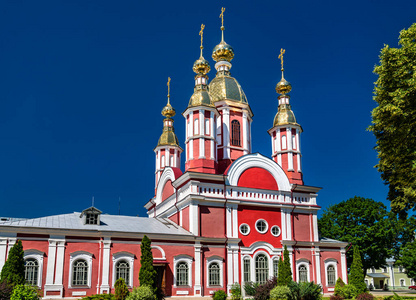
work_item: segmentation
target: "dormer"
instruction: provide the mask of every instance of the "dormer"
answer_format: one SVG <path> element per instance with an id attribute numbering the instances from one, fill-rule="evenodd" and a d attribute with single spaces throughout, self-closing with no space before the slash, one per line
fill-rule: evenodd
<path id="1" fill-rule="evenodd" d="M 100 223 L 100 215 L 103 213 L 100 210 L 92 206 L 82 211 L 80 218 L 82 218 L 84 226 L 85 225 L 99 225 Z"/>

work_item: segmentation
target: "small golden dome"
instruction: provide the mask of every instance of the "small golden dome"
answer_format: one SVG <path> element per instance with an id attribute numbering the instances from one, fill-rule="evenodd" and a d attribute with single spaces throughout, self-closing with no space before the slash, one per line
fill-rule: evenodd
<path id="1" fill-rule="evenodd" d="M 201 74 L 206 75 L 210 70 L 211 69 L 208 61 L 202 56 L 199 59 L 194 62 L 193 67 L 193 71 L 198 74 Z"/>
<path id="2" fill-rule="evenodd" d="M 289 125 L 287 124 L 295 125 L 299 125 L 296 121 L 295 115 L 291 109 L 291 106 L 288 104 L 281 104 L 278 109 L 278 111 L 274 118 L 273 127 L 281 125 Z"/>
<path id="3" fill-rule="evenodd" d="M 285 80 L 283 76 L 282 75 L 282 79 L 277 83 L 276 88 L 276 92 L 280 94 L 286 94 L 290 92 L 292 88 L 291 84 L 287 81 Z"/>
<path id="4" fill-rule="evenodd" d="M 205 89 L 195 88 L 195 90 L 189 101 L 188 108 L 190 107 L 203 106 L 214 107 L 214 106 L 211 101 L 211 98 L 207 90 L 208 89 Z"/>
<path id="5" fill-rule="evenodd" d="M 224 41 L 223 40 L 213 49 L 212 56 L 212 57 L 216 62 L 221 61 L 226 61 L 230 62 L 233 58 L 234 57 L 234 53 L 233 48 Z"/>
<path id="6" fill-rule="evenodd" d="M 168 101 L 167 105 L 163 108 L 161 113 L 164 117 L 171 118 L 176 114 L 175 110 Z"/>
<path id="7" fill-rule="evenodd" d="M 209 87 L 209 93 L 211 97 L 212 102 L 215 102 L 225 100 L 229 100 L 246 104 L 248 104 L 248 102 L 245 94 L 239 83 L 238 83 L 236 79 L 230 76 L 217 76 L 210 82 Z"/>
<path id="8" fill-rule="evenodd" d="M 163 130 L 162 134 L 159 139 L 158 142 L 157 146 L 178 146 L 179 148 L 179 144 L 178 139 L 174 131 L 173 127 L 169 127 L 165 126 Z M 172 122 L 174 121 L 172 120 L 171 120 Z"/>

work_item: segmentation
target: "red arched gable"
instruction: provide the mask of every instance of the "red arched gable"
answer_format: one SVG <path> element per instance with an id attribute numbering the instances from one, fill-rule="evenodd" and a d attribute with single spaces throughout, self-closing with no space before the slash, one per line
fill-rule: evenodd
<path id="1" fill-rule="evenodd" d="M 237 186 L 261 189 L 274 190 L 278 190 L 277 183 L 275 179 L 267 170 L 257 167 L 253 167 L 248 169 L 243 172 L 239 178 Z"/>
<path id="2" fill-rule="evenodd" d="M 172 185 L 172 181 L 170 180 L 168 180 L 165 184 L 163 188 L 162 197 L 162 203 L 165 200 L 174 193 L 174 189 Z"/>

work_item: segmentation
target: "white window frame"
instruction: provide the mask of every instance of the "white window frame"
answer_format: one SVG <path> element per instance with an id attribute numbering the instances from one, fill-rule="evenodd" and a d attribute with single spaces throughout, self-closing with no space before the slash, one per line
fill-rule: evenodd
<path id="1" fill-rule="evenodd" d="M 296 279 L 299 284 L 299 278 L 300 280 L 299 273 L 299 267 L 301 266 L 305 266 L 307 271 L 307 282 L 310 282 L 310 266 L 309 268 L 310 263 L 309 260 L 305 259 L 300 259 L 296 261 Z"/>
<path id="2" fill-rule="evenodd" d="M 273 268 L 272 264 L 272 260 L 270 256 L 267 252 L 263 251 L 259 251 L 255 253 L 251 262 L 252 262 L 251 269 L 251 281 L 253 282 L 257 282 L 256 279 L 256 262 L 257 256 L 261 255 L 261 254 L 265 255 L 268 261 L 267 260 L 268 270 L 268 277 L 266 280 L 266 281 L 272 277 L 273 272 L 272 268 Z"/>
<path id="3" fill-rule="evenodd" d="M 244 264 L 245 260 L 248 260 L 249 264 L 249 268 L 250 280 L 248 281 L 253 281 L 253 270 L 252 272 L 253 266 L 253 261 L 252 257 L 248 255 L 244 255 L 241 260 L 242 264 L 241 263 L 242 267 L 241 272 L 242 277 L 241 282 L 247 282 L 245 281 L 244 280 Z"/>
<path id="4" fill-rule="evenodd" d="M 258 219 L 255 224 L 256 231 L 262 234 L 263 234 L 267 233 L 269 226 L 266 220 L 262 219 Z M 266 228 L 263 232 L 258 230 L 257 225 L 259 222 L 263 222 L 261 221 L 265 222 L 266 226 Z"/>
<path id="5" fill-rule="evenodd" d="M 205 118 L 205 134 L 209 136 L 210 134 L 210 128 L 209 123 L 210 125 L 210 120 L 209 118 Z"/>
<path id="6" fill-rule="evenodd" d="M 224 286 L 223 282 L 223 260 L 221 257 L 217 256 L 213 256 L 206 259 L 206 279 L 207 277 L 206 283 L 206 287 L 222 287 Z M 219 265 L 220 271 L 220 285 L 209 285 L 209 267 L 212 263 L 216 263 Z"/>
<path id="7" fill-rule="evenodd" d="M 179 287 L 179 288 L 183 287 L 185 288 L 192 287 L 192 265 L 193 259 L 191 256 L 183 254 L 184 255 L 179 255 L 174 257 L 174 267 L 173 278 L 174 282 L 173 287 Z M 182 262 L 184 262 L 187 264 L 188 268 L 188 286 L 177 286 L 177 279 L 176 274 L 177 268 L 177 264 Z"/>
<path id="8" fill-rule="evenodd" d="M 245 236 L 249 234 L 251 230 L 249 225 L 245 223 L 241 223 L 243 224 L 240 224 L 239 228 L 239 232 L 243 235 L 245 235 Z M 242 226 L 247 226 L 248 230 L 248 231 L 247 233 L 243 233 L 241 229 Z"/>
<path id="9" fill-rule="evenodd" d="M 282 135 L 281 139 L 282 141 L 281 146 L 282 144 L 282 150 L 286 150 L 287 148 L 287 140 L 286 135 Z"/>
<path id="10" fill-rule="evenodd" d="M 197 118 L 195 119 L 194 120 L 194 135 L 199 135 L 199 119 Z"/>
<path id="11" fill-rule="evenodd" d="M 92 264 L 92 260 L 93 254 L 86 251 L 77 251 L 70 254 L 69 271 L 69 275 L 68 288 L 73 289 L 82 289 L 91 288 L 91 284 Z M 78 260 L 80 260 L 81 259 L 86 261 L 88 265 L 88 269 L 87 284 L 86 286 L 74 286 L 72 285 L 73 273 L 73 263 Z"/>
<path id="12" fill-rule="evenodd" d="M 406 285 L 405 284 L 405 280 L 406 279 L 402 278 L 398 281 L 400 282 L 400 287 L 405 287 Z"/>
<path id="13" fill-rule="evenodd" d="M 272 274 L 273 278 L 275 276 L 274 271 L 274 263 L 277 262 L 277 267 L 279 262 L 279 257 L 276 256 L 272 258 Z M 278 274 L 278 273 L 277 271 L 276 278 Z"/>
<path id="14" fill-rule="evenodd" d="M 281 232 L 281 228 L 277 225 L 273 225 L 270 229 L 270 232 L 273 236 L 278 237 L 280 236 L 282 231 Z M 273 228 L 277 228 L 279 229 L 279 233 L 277 235 L 273 234 Z"/>
<path id="15" fill-rule="evenodd" d="M 335 281 L 334 285 L 331 285 L 331 287 L 335 287 L 336 280 L 338 279 L 338 261 L 335 259 L 331 259 L 333 258 L 325 260 L 324 264 L 325 270 L 325 282 L 327 287 L 329 287 L 328 280 L 328 268 L 329 266 L 333 266 L 335 270 Z"/>
<path id="16" fill-rule="evenodd" d="M 126 282 L 126 284 L 129 288 L 133 287 L 133 280 L 134 260 L 134 254 L 125 251 L 121 251 L 113 254 L 113 262 L 112 283 L 113 289 L 116 281 L 116 266 L 119 261 L 124 261 L 128 262 L 130 270 L 129 271 L 129 282 Z"/>
<path id="17" fill-rule="evenodd" d="M 37 284 L 36 286 L 40 288 L 42 287 L 42 280 L 43 268 L 43 264 L 44 252 L 34 249 L 28 249 L 24 251 L 24 261 L 28 259 L 33 259 L 37 260 L 38 264 L 38 273 Z"/>

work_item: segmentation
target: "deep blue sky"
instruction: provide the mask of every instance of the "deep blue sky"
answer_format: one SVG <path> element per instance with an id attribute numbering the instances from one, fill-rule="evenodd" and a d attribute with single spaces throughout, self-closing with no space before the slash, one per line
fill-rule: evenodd
<path id="1" fill-rule="evenodd" d="M 210 56 L 212 49 L 220 40 L 220 8 L 225 5 L 225 40 L 235 49 L 232 74 L 242 85 L 254 114 L 252 127 L 253 151 L 271 156 L 271 144 L 267 130 L 271 127 L 277 108 L 277 95 L 274 88 L 280 77 L 280 64 L 277 57 L 281 48 L 285 48 L 285 78 L 292 83 L 291 103 L 298 121 L 304 128 L 301 140 L 305 184 L 324 187 L 317 200 L 323 208 L 357 195 L 385 202 L 387 190 L 373 166 L 377 163 L 374 137 L 366 129 L 371 121 L 373 83 L 377 78 L 372 72 L 383 44 L 397 46 L 399 31 L 416 22 L 416 4 L 415 0 L 307 1 L 71 1 L 35 1 L 3 0 L 0 9 L 0 216 L 17 217 L 34 217 L 78 211 L 91 206 L 91 197 L 95 196 L 95 205 L 106 213 L 117 214 L 119 197 L 121 197 L 121 214 L 145 216 L 144 204 L 154 195 L 154 148 L 162 131 L 161 109 L 166 103 L 166 80 L 171 77 L 171 103 L 176 108 L 175 127 L 183 148 L 184 122 L 182 115 L 194 90 L 192 64 L 199 56 L 199 33 L 201 22 L 206 25 L 204 38 L 205 58 L 214 66 Z M 216 75 L 211 70 L 210 79 Z"/>

